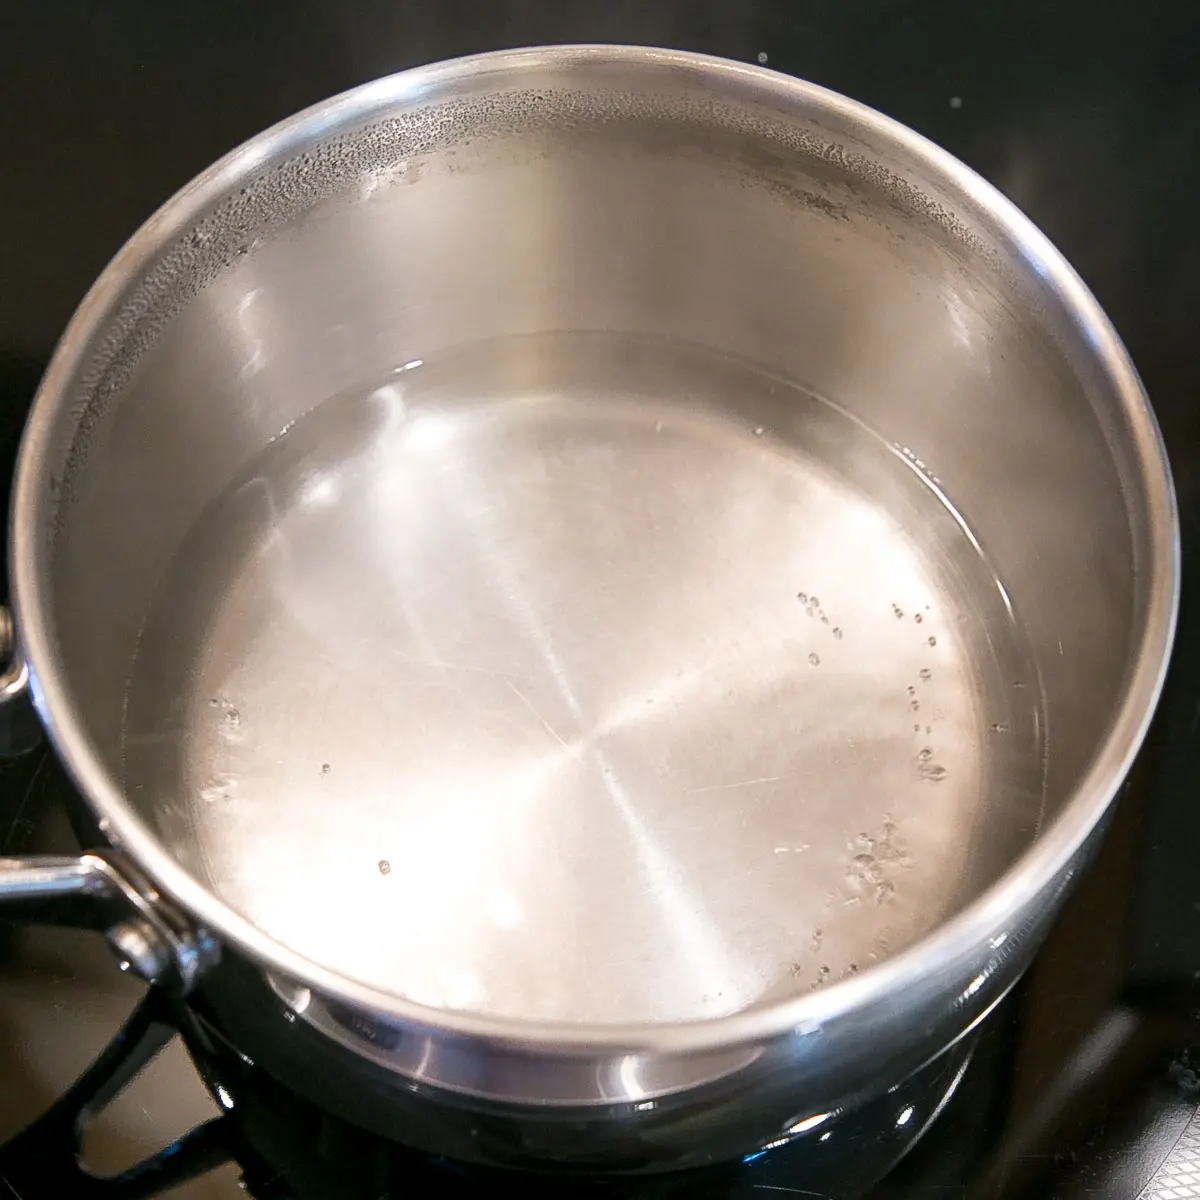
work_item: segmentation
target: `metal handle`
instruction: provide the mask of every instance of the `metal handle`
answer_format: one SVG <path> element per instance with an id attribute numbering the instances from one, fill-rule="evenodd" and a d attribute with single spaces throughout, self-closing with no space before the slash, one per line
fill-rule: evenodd
<path id="1" fill-rule="evenodd" d="M 177 996 L 188 994 L 198 979 L 219 957 L 219 946 L 206 931 L 197 928 L 123 857 L 112 851 L 87 853 L 77 858 L 64 857 L 0 858 L 0 919 L 92 929 L 105 933 L 123 968 Z M 5 664 L 0 671 L 0 755 L 7 756 L 32 748 L 40 738 L 40 730 L 30 698 L 30 670 L 21 652 L 10 611 L 0 605 L 0 664 Z"/>
<path id="2" fill-rule="evenodd" d="M 28 664 L 21 652 L 12 615 L 8 608 L 0 605 L 0 756 L 11 757 L 32 750 L 41 740 L 42 733 L 30 694 L 30 673 Z"/>
<path id="3" fill-rule="evenodd" d="M 219 945 L 205 930 L 196 928 L 176 906 L 162 896 L 133 865 L 114 851 L 86 853 L 77 858 L 61 857 L 0 858 L 0 917 L 28 922 L 98 930 L 105 934 L 123 968 L 177 996 L 187 995 L 203 973 L 219 959 Z"/>

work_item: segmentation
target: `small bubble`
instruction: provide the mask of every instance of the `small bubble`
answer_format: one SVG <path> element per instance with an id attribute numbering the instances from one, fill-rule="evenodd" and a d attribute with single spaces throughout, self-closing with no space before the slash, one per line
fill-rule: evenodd
<path id="1" fill-rule="evenodd" d="M 809 652 L 808 659 L 809 663 L 814 667 L 819 666 L 820 662 L 819 655 L 814 652 Z"/>
<path id="2" fill-rule="evenodd" d="M 209 804 L 227 801 L 233 798 L 236 790 L 236 782 L 231 776 L 219 776 L 209 781 L 209 783 L 199 791 L 200 799 Z"/>
<path id="3" fill-rule="evenodd" d="M 809 603 L 815 608 L 819 607 L 820 602 L 817 596 L 814 595 L 810 597 Z"/>
<path id="4" fill-rule="evenodd" d="M 929 646 L 934 648 L 937 644 L 936 636 L 930 636 L 927 640 Z"/>
<path id="5" fill-rule="evenodd" d="M 756 426 L 753 432 L 755 437 L 761 437 L 764 432 L 764 427 L 760 426 Z"/>
<path id="6" fill-rule="evenodd" d="M 1003 723 L 994 723 L 989 727 L 993 733 L 1006 733 L 1009 729 L 1008 725 Z"/>
<path id="7" fill-rule="evenodd" d="M 925 728 L 925 733 L 927 734 L 931 734 L 932 730 L 930 725 L 926 725 Z"/>
<path id="8" fill-rule="evenodd" d="M 331 765 L 327 762 L 323 762 L 320 769 L 322 775 L 328 775 L 331 770 Z"/>
<path id="9" fill-rule="evenodd" d="M 803 604 L 807 605 L 808 601 L 808 595 L 802 591 L 797 593 L 797 599 Z"/>
<path id="10" fill-rule="evenodd" d="M 921 727 L 919 723 L 913 725 L 913 733 L 920 733 Z"/>
<path id="11" fill-rule="evenodd" d="M 757 53 L 757 62 L 761 65 L 765 65 L 768 61 L 768 53 L 764 50 Z"/>
<path id="12" fill-rule="evenodd" d="M 663 425 L 661 420 L 655 422 L 655 428 L 654 426 L 655 433 L 661 433 L 662 431 Z"/>
<path id="13" fill-rule="evenodd" d="M 963 100 L 961 96 L 956 95 L 950 97 L 949 104 L 952 109 L 961 109 L 963 104 Z"/>
<path id="14" fill-rule="evenodd" d="M 923 668 L 918 671 L 919 679 L 924 682 L 927 682 L 931 680 L 932 676 L 931 670 L 927 668 Z"/>
<path id="15" fill-rule="evenodd" d="M 381 875 L 387 876 L 391 871 L 391 865 L 389 861 L 385 859 L 381 859 L 378 863 L 378 869 Z"/>
<path id="16" fill-rule="evenodd" d="M 214 697 L 209 700 L 209 705 L 212 707 L 220 707 L 221 703 L 220 698 Z"/>
<path id="17" fill-rule="evenodd" d="M 223 719 L 226 725 L 232 729 L 236 729 L 240 727 L 241 723 L 241 717 L 239 711 L 231 707 L 225 714 Z"/>
<path id="18" fill-rule="evenodd" d="M 897 619 L 901 619 L 904 615 L 903 611 L 897 604 L 893 603 L 892 608 L 894 615 Z"/>
<path id="19" fill-rule="evenodd" d="M 906 687 L 906 691 L 909 696 L 915 696 L 916 690 L 913 685 L 909 685 Z"/>
<path id="20" fill-rule="evenodd" d="M 910 704 L 910 710 L 915 712 L 920 710 L 920 700 L 913 699 Z"/>
<path id="21" fill-rule="evenodd" d="M 1022 681 L 1018 680 L 1013 682 L 1013 687 L 1017 689 L 1023 689 L 1025 685 Z"/>
<path id="22" fill-rule="evenodd" d="M 843 630 L 839 627 L 834 627 L 832 630 L 832 636 L 837 640 L 842 640 L 843 636 Z"/>
<path id="23" fill-rule="evenodd" d="M 919 751 L 918 758 L 920 762 L 924 763 L 929 761 L 932 757 L 933 752 L 931 748 L 925 747 Z"/>
<path id="24" fill-rule="evenodd" d="M 916 613 L 914 617 L 915 622 L 919 624 L 923 622 L 923 615 L 920 613 Z"/>
<path id="25" fill-rule="evenodd" d="M 877 885 L 875 893 L 876 903 L 880 905 L 890 902 L 895 893 L 895 887 L 890 881 L 884 880 Z"/>

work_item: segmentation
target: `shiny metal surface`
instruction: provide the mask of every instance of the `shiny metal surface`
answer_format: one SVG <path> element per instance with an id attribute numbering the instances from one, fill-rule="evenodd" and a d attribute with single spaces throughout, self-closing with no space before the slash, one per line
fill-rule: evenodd
<path id="1" fill-rule="evenodd" d="M 1010 987 L 1087 853 L 1156 700 L 1170 643 L 1177 595 L 1176 520 L 1167 467 L 1146 399 L 1111 327 L 1066 264 L 1008 204 L 934 147 L 871 111 L 768 72 L 675 53 L 607 48 L 516 51 L 383 80 L 297 118 L 233 154 L 164 209 L 113 263 L 81 309 L 49 370 L 23 448 L 14 507 L 13 581 L 37 702 L 60 752 L 107 824 L 164 889 L 279 979 L 296 1003 L 336 1010 L 349 1045 L 430 1089 L 534 1106 L 637 1104 L 626 1117 L 686 1153 L 737 1154 L 779 1133 L 799 1105 L 841 1107 L 921 1066 Z M 678 1113 L 717 1078 L 724 1092 L 702 1152 Z"/>

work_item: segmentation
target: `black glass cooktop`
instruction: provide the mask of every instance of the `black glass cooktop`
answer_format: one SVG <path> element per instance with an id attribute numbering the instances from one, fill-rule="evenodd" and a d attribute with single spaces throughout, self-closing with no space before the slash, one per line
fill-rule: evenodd
<path id="1" fill-rule="evenodd" d="M 918 1145 L 865 1194 L 874 1197 L 1200 1197 L 1200 601 L 1200 168 L 1200 10 L 1188 2 L 1098 4 L 929 0 L 700 0 L 580 3 L 563 0 L 259 0 L 255 3 L 47 0 L 5 11 L 0 45 L 0 471 L 9 476 L 21 423 L 55 339 L 89 284 L 124 239 L 171 193 L 231 146 L 303 106 L 368 79 L 429 60 L 504 46 L 561 41 L 643 42 L 711 52 L 800 75 L 869 103 L 942 143 L 1014 199 L 1066 253 L 1112 317 L 1145 380 L 1167 439 L 1184 519 L 1184 611 L 1165 698 L 1104 845 L 1025 981 L 983 1027 L 969 1067 L 937 1078 L 934 1089 L 958 1085 Z M 151 1000 L 107 1065 L 118 1075 L 141 1060 L 121 1060 L 149 1027 L 182 1025 L 199 1073 L 177 1037 L 91 1126 L 83 1156 L 96 1171 L 117 1172 L 199 1126 L 167 1155 L 107 1190 L 71 1179 L 70 1102 L 31 1140 L 0 1155 L 0 1197 L 168 1194 L 202 1200 L 238 1195 L 359 1198 L 493 1195 L 498 1178 L 385 1147 L 303 1105 L 207 1040 L 198 1018 Z M 118 1030 L 141 996 L 137 984 L 117 973 L 99 939 L 67 931 L 0 930 L 0 1139 L 10 1139 L 47 1107 Z M 518 1195 L 754 1198 L 863 1194 L 863 1179 L 810 1183 L 786 1151 L 703 1176 L 642 1182 L 518 1180 Z M 69 848 L 58 771 L 42 751 L 0 766 L 0 851 Z M 865 1162 L 881 1135 L 879 1125 L 842 1129 L 847 1162 Z"/>

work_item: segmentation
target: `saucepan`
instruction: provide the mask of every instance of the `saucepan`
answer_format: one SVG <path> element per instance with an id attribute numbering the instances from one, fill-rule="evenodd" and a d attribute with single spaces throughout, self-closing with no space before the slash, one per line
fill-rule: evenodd
<path id="1" fill-rule="evenodd" d="M 110 263 L 68 326 L 37 395 L 21 447 L 11 515 L 12 630 L 5 704 L 31 703 L 82 798 L 92 850 L 78 859 L 4 861 L 0 889 L 5 915 L 103 929 L 126 966 L 194 1001 L 220 1035 L 281 1080 L 395 1139 L 468 1159 L 647 1171 L 695 1165 L 822 1133 L 961 1042 L 1016 981 L 1096 842 L 1153 711 L 1171 646 L 1178 592 L 1177 520 L 1167 460 L 1147 398 L 1112 326 L 1060 254 L 999 192 L 919 135 L 847 98 L 763 69 L 675 51 L 589 46 L 501 52 L 410 70 L 322 103 L 237 148 L 164 205 Z"/>

